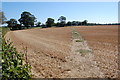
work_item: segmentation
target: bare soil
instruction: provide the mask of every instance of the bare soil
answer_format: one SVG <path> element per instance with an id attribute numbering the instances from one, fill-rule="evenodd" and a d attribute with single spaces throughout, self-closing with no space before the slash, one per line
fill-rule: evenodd
<path id="1" fill-rule="evenodd" d="M 118 27 L 117 25 L 115 26 L 90 26 L 76 27 L 76 28 L 86 40 L 87 40 L 90 47 L 93 51 L 94 56 L 95 56 L 94 60 L 97 62 L 98 66 L 102 71 L 104 73 L 105 77 L 110 77 L 108 78 L 115 77 L 113 78 L 118 77 L 117 73 L 118 69 L 118 63 L 117 65 L 118 61 Z"/>
<path id="2" fill-rule="evenodd" d="M 26 30 L 12 31 L 8 32 L 5 37 L 6 37 L 6 40 L 9 39 L 11 40 L 19 52 L 24 52 L 24 51 L 23 47 L 27 47 L 27 52 L 28 60 L 32 67 L 32 74 L 34 78 L 72 78 L 70 77 L 79 78 L 88 78 L 92 77 L 107 78 L 105 77 L 115 78 L 118 76 L 117 73 L 118 66 L 117 63 L 117 58 L 118 52 L 117 48 L 118 42 L 118 26 L 80 26 L 78 27 L 70 27 L 54 28 L 30 29 Z M 79 35 L 81 36 L 85 39 L 87 46 L 88 47 L 93 51 L 88 54 L 89 55 L 84 56 L 80 56 L 80 54 L 74 53 L 72 49 L 74 48 L 77 48 L 76 45 L 79 46 L 83 45 L 83 44 L 72 43 L 74 42 L 74 39 L 72 37 L 72 30 L 74 29 L 81 34 Z M 81 47 L 83 48 L 84 47 L 86 46 Z"/>

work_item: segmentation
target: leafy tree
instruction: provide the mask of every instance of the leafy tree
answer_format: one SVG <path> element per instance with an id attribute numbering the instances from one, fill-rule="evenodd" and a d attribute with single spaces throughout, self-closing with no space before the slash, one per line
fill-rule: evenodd
<path id="1" fill-rule="evenodd" d="M 42 23 L 41 27 L 43 28 L 47 28 L 45 24 Z"/>
<path id="2" fill-rule="evenodd" d="M 77 26 L 81 24 L 81 22 L 77 21 L 72 21 L 72 25 L 75 26 Z"/>
<path id="3" fill-rule="evenodd" d="M 24 26 L 28 28 L 29 27 L 34 26 L 34 23 L 36 20 L 35 16 L 33 15 L 29 12 L 26 12 L 26 11 L 22 13 L 21 16 L 22 17 L 18 20 L 22 26 L 23 23 Z"/>
<path id="4" fill-rule="evenodd" d="M 58 26 L 63 27 L 64 27 L 66 23 L 66 17 L 62 16 L 60 16 L 58 20 L 59 22 L 60 20 L 60 25 Z"/>
<path id="5" fill-rule="evenodd" d="M 19 24 L 17 24 L 16 27 L 17 29 L 21 30 L 22 28 L 23 27 Z"/>
<path id="6" fill-rule="evenodd" d="M 48 18 L 46 22 L 46 26 L 49 27 L 53 26 L 54 24 L 54 19 L 50 18 Z"/>
<path id="7" fill-rule="evenodd" d="M 82 25 L 87 25 L 87 22 L 89 21 L 85 20 L 82 22 Z"/>
<path id="8" fill-rule="evenodd" d="M 37 22 L 36 25 L 36 27 L 40 27 L 41 22 Z"/>
<path id="9" fill-rule="evenodd" d="M 60 16 L 58 20 L 58 21 L 62 22 L 66 22 L 66 17 L 62 16 Z"/>
<path id="10" fill-rule="evenodd" d="M 0 24 L 4 24 L 5 22 L 5 20 L 7 20 L 4 14 L 4 12 L 0 11 Z"/>
<path id="11" fill-rule="evenodd" d="M 5 23 L 7 23 L 9 28 L 13 30 L 17 28 L 16 26 L 17 24 L 17 20 L 15 19 L 10 19 L 10 20 Z"/>
<path id="12" fill-rule="evenodd" d="M 57 21 L 56 26 L 59 27 L 60 25 L 59 21 L 58 23 Z"/>
<path id="13" fill-rule="evenodd" d="M 67 24 L 67 26 L 71 26 L 72 24 L 72 22 L 68 21 Z"/>
<path id="14" fill-rule="evenodd" d="M 72 25 L 75 26 L 76 25 L 76 21 L 72 21 Z"/>

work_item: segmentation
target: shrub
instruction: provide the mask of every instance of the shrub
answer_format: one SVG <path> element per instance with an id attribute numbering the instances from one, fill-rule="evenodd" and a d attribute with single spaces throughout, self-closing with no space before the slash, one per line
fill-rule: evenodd
<path id="1" fill-rule="evenodd" d="M 30 65 L 25 63 L 26 64 L 23 64 L 23 60 L 24 54 L 20 53 L 18 53 L 12 44 L 13 43 L 8 41 L 6 42 L 3 38 L 2 47 L 2 80 L 21 80 L 19 79 L 26 80 L 31 80 L 31 75 L 29 74 L 30 72 L 31 66 Z"/>

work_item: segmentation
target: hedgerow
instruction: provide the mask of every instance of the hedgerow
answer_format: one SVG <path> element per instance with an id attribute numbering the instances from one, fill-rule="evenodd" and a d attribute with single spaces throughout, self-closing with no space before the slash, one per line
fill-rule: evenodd
<path id="1" fill-rule="evenodd" d="M 30 72 L 31 66 L 27 63 L 23 63 L 24 58 L 24 54 L 20 53 L 17 52 L 16 49 L 12 44 L 13 43 L 9 41 L 5 41 L 5 39 L 3 39 L 2 44 L 2 80 L 22 80 L 20 79 L 25 80 L 31 80 L 31 75 L 30 74 L 31 70 Z"/>

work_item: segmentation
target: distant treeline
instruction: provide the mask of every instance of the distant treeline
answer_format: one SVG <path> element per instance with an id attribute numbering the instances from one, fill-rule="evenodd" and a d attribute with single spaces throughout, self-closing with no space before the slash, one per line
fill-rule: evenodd
<path id="1" fill-rule="evenodd" d="M 120 25 L 120 23 L 111 23 L 107 24 L 109 23 L 104 24 L 94 23 L 87 23 L 87 25 Z"/>
<path id="2" fill-rule="evenodd" d="M 2 21 L 1 19 L 2 23 L 1 24 L 7 23 L 8 25 L 7 26 L 12 30 L 17 30 L 26 29 L 27 27 L 27 29 L 31 27 L 39 27 L 46 28 L 55 26 L 56 27 L 72 26 L 86 26 L 101 25 L 120 25 L 120 23 L 106 24 L 92 23 L 88 23 L 88 21 L 87 20 L 81 21 L 83 22 L 77 21 L 70 21 L 66 22 L 66 17 L 64 16 L 60 16 L 57 21 L 59 21 L 57 23 L 53 22 L 56 21 L 52 18 L 47 18 L 47 20 L 44 25 L 42 22 L 42 25 L 40 21 L 37 22 L 36 18 L 37 20 L 37 18 L 29 12 L 23 11 L 25 12 L 22 12 L 20 19 L 17 20 L 12 18 L 13 19 L 11 19 L 7 21 L 4 20 L 6 19 L 3 12 L 2 13 L 2 19 L 1 17 Z M 19 21 L 20 24 L 18 24 Z"/>

